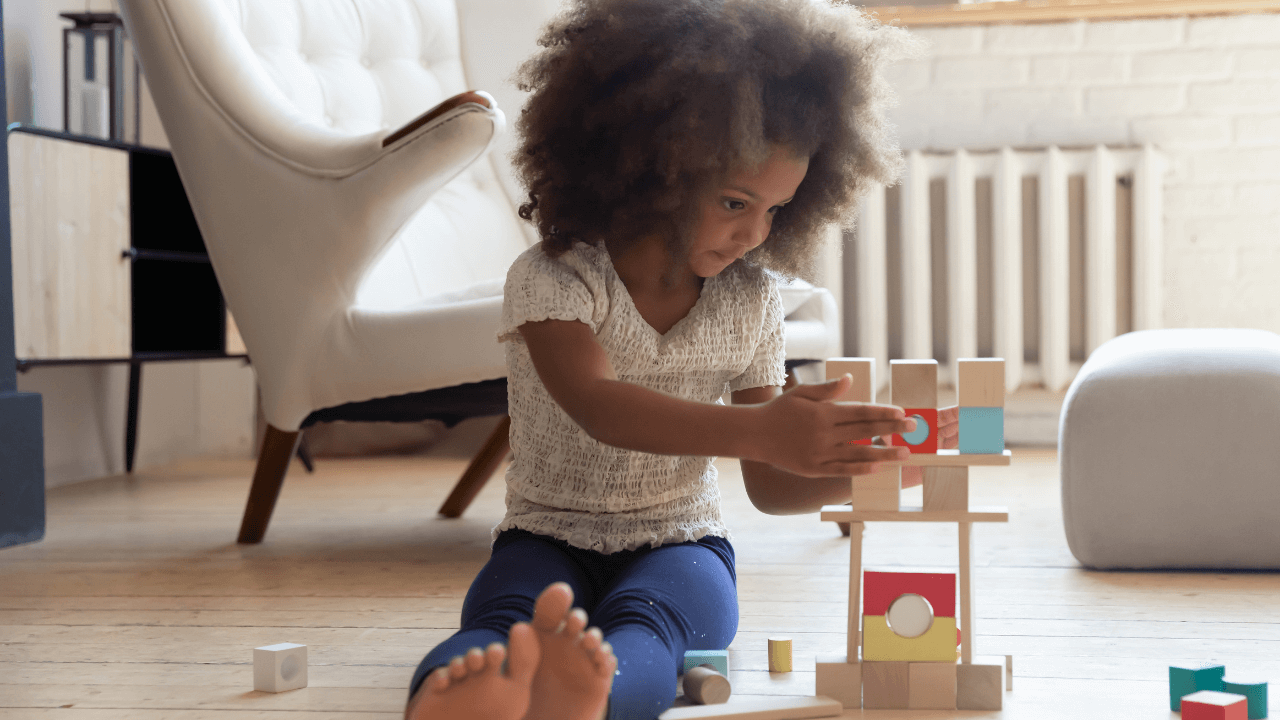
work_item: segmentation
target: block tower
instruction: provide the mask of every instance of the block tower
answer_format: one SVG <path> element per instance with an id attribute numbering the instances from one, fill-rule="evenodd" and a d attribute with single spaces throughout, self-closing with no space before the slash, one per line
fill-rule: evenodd
<path id="1" fill-rule="evenodd" d="M 846 654 L 817 658 L 817 694 L 836 698 L 847 708 L 1001 710 L 1004 669 L 999 660 L 974 662 L 973 647 L 975 632 L 972 579 L 974 522 L 1008 522 L 1006 507 L 969 507 L 968 470 L 970 466 L 1008 466 L 1012 456 L 1003 447 L 1003 360 L 959 360 L 957 381 L 961 407 L 960 450 L 938 448 L 937 361 L 894 361 L 890 364 L 893 401 L 918 421 L 916 432 L 891 438 L 891 444 L 909 446 L 911 454 L 904 464 L 923 467 L 923 506 L 900 506 L 900 467 L 852 479 L 852 505 L 824 506 L 820 519 L 849 526 L 850 548 L 849 595 Z M 866 522 L 954 522 L 958 527 L 959 550 L 958 573 L 867 573 L 865 577 L 865 614 L 863 608 L 862 536 Z M 837 358 L 828 361 L 828 378 L 851 372 L 855 380 L 844 401 L 872 402 L 876 385 L 873 359 Z M 977 424 L 963 422 L 966 407 L 980 410 Z M 993 434 L 992 409 L 998 413 L 999 436 Z M 979 448 L 966 442 L 966 431 Z"/>

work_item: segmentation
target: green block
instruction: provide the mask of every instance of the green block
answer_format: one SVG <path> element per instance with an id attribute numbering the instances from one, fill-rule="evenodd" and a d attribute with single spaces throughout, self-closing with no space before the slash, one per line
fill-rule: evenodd
<path id="1" fill-rule="evenodd" d="M 1225 666 L 1205 664 L 1185 667 L 1175 666 L 1169 666 L 1169 676 L 1171 711 L 1181 711 L 1181 697 L 1202 690 L 1223 691 L 1223 677 L 1225 673 Z"/>
<path id="2" fill-rule="evenodd" d="M 1267 717 L 1268 713 L 1267 682 L 1238 682 L 1231 680 L 1223 679 L 1223 692 L 1243 695 L 1248 698 L 1248 720 L 1260 720 Z"/>
<path id="3" fill-rule="evenodd" d="M 719 673 L 727 678 L 729 674 L 729 668 L 727 650 L 687 650 L 684 657 L 682 673 L 704 664 L 712 665 Z"/>

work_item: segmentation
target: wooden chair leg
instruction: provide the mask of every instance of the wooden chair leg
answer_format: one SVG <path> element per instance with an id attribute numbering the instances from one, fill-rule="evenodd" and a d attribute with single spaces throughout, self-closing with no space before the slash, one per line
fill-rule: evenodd
<path id="1" fill-rule="evenodd" d="M 451 518 L 460 517 L 507 456 L 510 449 L 509 439 L 510 417 L 504 416 L 470 464 L 449 496 L 439 510 L 440 515 Z"/>
<path id="2" fill-rule="evenodd" d="M 290 462 L 294 454 L 299 432 L 288 432 L 280 430 L 271 425 L 267 425 L 260 452 L 237 542 L 243 544 L 257 544 L 263 539 L 281 489 Z"/>

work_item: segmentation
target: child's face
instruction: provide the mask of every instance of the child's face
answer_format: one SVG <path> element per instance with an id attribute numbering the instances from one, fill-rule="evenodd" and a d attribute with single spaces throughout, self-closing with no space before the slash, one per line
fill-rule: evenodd
<path id="1" fill-rule="evenodd" d="M 788 148 L 776 146 L 769 158 L 759 166 L 731 173 L 724 184 L 711 186 L 701 199 L 700 214 L 689 249 L 688 261 L 690 269 L 699 277 L 712 277 L 765 241 L 769 234 L 775 213 L 791 200 L 807 171 L 809 160 L 807 156 L 797 156 Z"/>

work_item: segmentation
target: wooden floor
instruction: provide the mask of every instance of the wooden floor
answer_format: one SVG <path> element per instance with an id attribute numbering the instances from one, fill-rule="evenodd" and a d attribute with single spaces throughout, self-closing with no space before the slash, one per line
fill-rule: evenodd
<path id="1" fill-rule="evenodd" d="M 313 476 L 293 467 L 264 545 L 241 548 L 234 541 L 252 467 L 249 461 L 200 461 L 52 490 L 46 541 L 0 551 L 0 719 L 21 718 L 392 718 L 401 712 L 409 676 L 425 651 L 452 632 L 467 584 L 487 557 L 491 528 L 502 514 L 502 483 L 493 481 L 462 520 L 441 520 L 434 513 L 463 466 L 463 460 L 420 458 L 323 461 Z M 1008 504 L 1011 523 L 977 528 L 977 651 L 1015 656 L 1015 682 L 1001 713 L 847 712 L 846 717 L 1164 718 L 1168 716 L 1166 674 L 1169 663 L 1213 659 L 1226 662 L 1229 674 L 1280 679 L 1280 574 L 1094 573 L 1080 569 L 1064 544 L 1055 455 L 1017 451 L 1012 468 L 974 468 L 974 504 Z M 748 505 L 735 461 L 720 461 L 725 510 L 738 554 L 742 622 L 731 650 L 735 696 L 813 694 L 813 654 L 843 652 L 848 543 L 815 516 L 767 517 Z M 957 550 L 954 526 L 878 523 L 867 527 L 865 557 L 870 568 L 954 567 Z M 310 687 L 277 696 L 252 691 L 252 647 L 280 642 L 305 643 L 310 652 Z M 771 675 L 766 670 L 766 637 L 793 636 L 796 672 Z"/>

